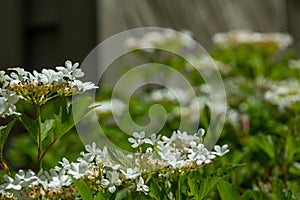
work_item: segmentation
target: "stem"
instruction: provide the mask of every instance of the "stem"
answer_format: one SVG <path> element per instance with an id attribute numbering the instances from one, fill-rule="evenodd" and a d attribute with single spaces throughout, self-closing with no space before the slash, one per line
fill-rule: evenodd
<path id="1" fill-rule="evenodd" d="M 70 131 L 73 126 L 69 128 L 70 129 L 65 130 L 65 132 L 58 137 L 53 140 L 47 147 L 45 151 L 42 153 L 41 152 L 40 160 L 44 160 L 43 159 L 45 156 L 51 149 L 54 145 L 66 132 Z"/>
<path id="2" fill-rule="evenodd" d="M 176 199 L 181 200 L 181 173 L 179 173 L 178 183 L 177 187 L 178 185 L 177 190 L 177 192 L 176 197 L 177 195 Z"/>
<path id="3" fill-rule="evenodd" d="M 40 157 L 41 161 L 43 159 L 45 155 L 46 155 L 56 142 L 57 142 L 58 138 L 54 140 L 46 149 L 42 154 Z"/>
<path id="4" fill-rule="evenodd" d="M 42 167 L 42 159 L 41 155 L 42 151 L 42 138 L 40 137 L 42 137 L 41 133 L 42 135 L 42 127 L 41 110 L 41 106 L 37 106 L 37 110 L 38 126 L 39 127 L 38 130 L 37 140 L 38 148 L 38 159 L 37 157 L 38 163 L 38 169 L 39 171 Z"/>
<path id="5" fill-rule="evenodd" d="M 10 170 L 4 158 L 3 159 L 3 155 L 1 155 L 0 158 L 0 167 L 9 175 L 11 175 Z"/>

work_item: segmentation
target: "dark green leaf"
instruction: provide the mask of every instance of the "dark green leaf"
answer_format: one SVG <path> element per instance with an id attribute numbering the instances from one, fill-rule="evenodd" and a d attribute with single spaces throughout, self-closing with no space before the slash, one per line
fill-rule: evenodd
<path id="1" fill-rule="evenodd" d="M 99 192 L 95 195 L 94 200 L 106 200 L 107 199 L 101 190 L 100 192 Z"/>
<path id="2" fill-rule="evenodd" d="M 92 193 L 85 182 L 83 180 L 79 179 L 80 180 L 73 179 L 73 181 L 75 184 L 81 196 L 82 200 L 93 200 L 93 197 Z"/>
<path id="3" fill-rule="evenodd" d="M 202 180 L 201 181 L 197 189 L 191 185 L 198 185 L 196 181 L 195 180 L 199 181 L 198 177 L 193 177 L 193 179 L 189 178 L 188 181 L 189 186 L 192 187 L 191 192 L 190 194 L 194 195 L 196 198 L 197 199 L 201 200 L 202 199 L 214 188 L 221 179 L 220 177 L 208 177 Z M 192 190 L 193 189 L 195 190 Z"/>
<path id="4" fill-rule="evenodd" d="M 123 189 L 117 192 L 115 199 L 116 200 L 122 200 L 127 199 L 125 200 L 129 199 L 129 196 L 131 192 L 126 188 Z"/>
<path id="5" fill-rule="evenodd" d="M 161 191 L 162 189 L 159 185 L 158 181 L 152 181 L 150 185 L 150 190 L 149 195 L 152 199 L 159 200 L 160 200 L 159 196 L 161 195 Z"/>
<path id="6" fill-rule="evenodd" d="M 238 192 L 238 189 L 230 183 L 224 180 L 220 180 L 217 187 L 219 192 L 219 194 L 222 200 L 243 200 L 245 199 L 241 197 Z"/>
<path id="7" fill-rule="evenodd" d="M 203 199 L 216 185 L 221 179 L 222 178 L 217 177 L 208 177 L 210 178 L 205 178 L 202 182 L 201 180 L 199 195 L 199 199 Z"/>
<path id="8" fill-rule="evenodd" d="M 41 139 L 42 141 L 47 137 L 49 132 L 53 127 L 55 120 L 53 119 L 49 119 L 45 120 L 42 124 L 41 131 Z"/>
<path id="9" fill-rule="evenodd" d="M 11 121 L 6 125 L 4 126 L 0 126 L 0 145 L 3 146 L 6 141 L 7 138 L 10 132 L 16 121 L 16 119 L 15 119 Z"/>
<path id="10" fill-rule="evenodd" d="M 20 120 L 24 126 L 30 134 L 35 141 L 37 138 L 38 131 L 39 129 L 37 121 L 33 119 L 25 114 L 23 114 L 20 116 Z"/>

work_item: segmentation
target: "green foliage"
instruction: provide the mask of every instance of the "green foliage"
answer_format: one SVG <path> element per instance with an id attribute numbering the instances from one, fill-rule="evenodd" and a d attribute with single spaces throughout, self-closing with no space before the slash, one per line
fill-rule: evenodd
<path id="1" fill-rule="evenodd" d="M 80 180 L 73 179 L 73 181 L 75 184 L 81 196 L 82 200 L 93 200 L 93 198 L 94 200 L 93 195 L 89 189 L 88 185 L 82 180 L 78 179 Z"/>
<path id="2" fill-rule="evenodd" d="M 271 199 L 282 200 L 293 200 L 300 199 L 300 110 L 299 96 L 292 96 L 298 91 L 287 92 L 297 86 L 284 87 L 288 81 L 293 80 L 299 83 L 300 77 L 300 66 L 292 68 L 289 60 L 298 58 L 290 51 L 277 51 L 277 47 L 270 45 L 257 45 L 249 43 L 237 45 L 233 47 L 215 46 L 210 53 L 212 57 L 218 64 L 226 89 L 229 110 L 234 111 L 234 119 L 228 114 L 219 142 L 229 144 L 230 153 L 211 165 L 205 166 L 195 171 L 183 171 L 179 169 L 167 174 L 160 174 L 156 171 L 149 173 L 144 179 L 150 190 L 148 195 L 120 186 L 115 193 L 111 193 L 97 190 L 90 185 L 88 180 L 73 180 L 82 199 L 154 199 L 158 200 L 177 199 L 200 199 L 244 200 L 248 199 L 259 200 Z M 47 154 L 44 161 L 47 167 L 51 165 L 49 160 L 54 160 L 58 155 L 67 157 L 72 150 L 66 151 L 80 140 L 72 135 L 72 128 L 91 108 L 87 107 L 91 102 L 90 98 L 80 96 L 74 99 L 70 106 L 66 97 L 62 96 L 48 102 L 40 108 L 40 112 L 22 99 L 17 105 L 22 114 L 18 118 L 24 126 L 33 140 L 21 136 L 12 140 L 16 151 L 11 153 L 12 157 L 20 157 L 17 151 L 26 153 L 23 159 L 28 163 L 36 159 L 37 153 L 34 145 L 38 144 L 42 141 L 40 158 Z M 178 129 L 182 115 L 186 118 L 191 116 L 190 112 L 177 114 L 178 108 L 188 109 L 187 105 L 181 106 L 179 102 L 168 99 L 162 99 L 158 101 L 149 101 L 152 90 L 164 89 L 156 85 L 147 85 L 133 95 L 129 102 L 130 117 L 138 124 L 145 125 L 149 120 L 147 113 L 153 104 L 158 103 L 164 107 L 168 117 L 161 133 L 167 135 Z M 200 89 L 204 84 L 203 78 L 198 74 L 196 69 L 188 69 L 187 61 L 179 57 L 158 50 L 152 53 L 140 51 L 135 51 L 135 55 L 144 59 L 149 63 L 154 62 L 169 66 L 183 74 L 193 87 L 196 93 L 205 98 L 210 96 Z M 129 136 L 116 125 L 112 113 L 98 113 L 101 127 L 108 138 L 115 144 L 121 148 L 129 151 L 133 149 L 125 142 Z M 198 113 L 200 120 L 198 127 L 208 129 L 210 123 L 211 113 L 210 106 L 204 103 Z M 115 149 L 109 149 L 114 159 L 121 161 L 122 165 L 126 167 L 134 166 L 128 157 L 122 152 Z M 0 143 L 2 151 L 9 132 L 15 122 L 14 120 L 7 125 L 0 128 Z M 108 100 L 112 95 L 112 88 L 103 88 L 97 96 L 97 100 Z M 279 94 L 269 99 L 265 98 L 267 93 L 281 87 Z M 137 75 L 145 79 L 150 76 L 152 72 Z M 163 44 L 178 49 L 177 43 Z M 60 148 L 55 148 L 55 143 L 62 144 Z M 192 110 L 199 110 L 193 106 Z M 4 166 L 5 161 L 0 160 Z M 168 78 L 166 73 L 163 78 Z"/>
<path id="3" fill-rule="evenodd" d="M 220 160 L 223 165 L 245 163 L 237 168 L 229 172 L 227 180 L 218 177 L 199 177 L 199 173 L 187 180 L 186 175 L 180 177 L 183 184 L 175 178 L 168 184 L 165 179 L 159 179 L 155 182 L 149 182 L 151 188 L 149 196 L 154 199 L 169 199 L 173 197 L 185 199 L 193 198 L 198 199 L 206 198 L 217 199 L 279 199 L 300 198 L 300 151 L 298 146 L 300 142 L 299 127 L 300 118 L 299 114 L 300 108 L 299 99 L 282 109 L 279 104 L 267 100 L 265 96 L 270 87 L 288 80 L 300 80 L 300 74 L 299 69 L 290 67 L 289 60 L 298 58 L 290 50 L 278 52 L 278 47 L 265 43 L 259 45 L 248 43 L 231 47 L 215 46 L 210 53 L 214 60 L 219 62 L 219 68 L 226 88 L 228 107 L 236 113 L 237 117 L 234 122 L 227 117 L 219 143 L 227 143 L 231 150 L 229 154 Z M 166 64 L 179 71 L 184 75 L 200 94 L 207 95 L 196 89 L 204 83 L 201 77 L 197 76 L 196 70 L 186 68 L 187 64 L 183 59 L 176 59 L 157 51 L 152 54 L 136 50 L 136 55 L 143 59 L 154 60 L 158 63 Z M 143 91 L 132 97 L 129 103 L 131 117 L 136 122 L 142 124 L 145 116 L 152 104 L 147 101 L 152 90 L 162 88 L 150 86 Z M 180 116 L 174 116 L 174 110 L 179 106 L 178 102 L 161 101 L 157 102 L 164 107 L 169 117 L 161 132 L 168 133 L 179 128 L 176 122 L 180 121 Z M 100 125 L 116 145 L 120 139 L 127 139 L 112 122 L 112 114 L 100 115 Z M 211 112 L 208 105 L 204 105 L 199 112 L 200 121 L 198 126 L 207 129 L 210 122 Z M 104 89 L 100 95 L 100 100 L 106 100 L 112 92 Z M 181 194 L 173 189 L 180 185 L 182 189 Z M 163 189 L 167 185 L 171 186 L 167 189 Z M 202 183 L 195 181 L 200 178 Z M 218 195 L 211 195 L 217 191 Z"/>

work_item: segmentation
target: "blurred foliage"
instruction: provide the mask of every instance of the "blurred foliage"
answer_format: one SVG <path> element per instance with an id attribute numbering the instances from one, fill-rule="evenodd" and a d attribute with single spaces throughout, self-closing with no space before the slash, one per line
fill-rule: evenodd
<path id="1" fill-rule="evenodd" d="M 207 198 L 214 199 L 252 199 L 256 200 L 275 199 L 300 199 L 300 114 L 300 98 L 289 102 L 282 100 L 285 106 L 281 107 L 273 102 L 266 99 L 267 92 L 274 88 L 274 83 L 282 83 L 279 81 L 294 80 L 300 82 L 300 69 L 290 66 L 290 59 L 298 59 L 292 50 L 280 50 L 267 46 L 257 46 L 253 44 L 243 44 L 233 47 L 215 46 L 210 53 L 211 57 L 217 62 L 226 88 L 228 108 L 228 116 L 218 143 L 222 144 L 227 143 L 230 149 L 229 153 L 211 166 L 210 170 L 214 171 L 222 166 L 240 164 L 238 168 L 231 171 L 226 181 L 221 180 L 213 190 L 209 193 Z M 149 100 L 152 90 L 162 90 L 162 86 L 148 85 L 132 96 L 129 102 L 130 117 L 138 124 L 147 124 L 147 113 L 153 104 L 158 103 L 164 107 L 168 115 L 166 123 L 160 133 L 167 135 L 178 129 L 181 115 L 177 114 L 176 109 L 183 106 L 177 102 L 166 98 L 158 101 Z M 172 67 L 185 75 L 200 96 L 208 96 L 200 89 L 205 83 L 199 74 L 187 67 L 188 63 L 183 58 L 166 56 L 159 51 L 149 53 L 138 50 L 134 52 L 137 56 L 145 58 L 148 62 L 153 61 Z M 83 147 L 73 129 L 45 156 L 45 167 L 53 167 L 63 156 L 73 160 Z M 28 166 L 36 156 L 36 151 L 32 142 L 24 134 L 17 137 L 11 137 L 12 148 L 7 152 L 7 156 L 16 168 Z M 127 142 L 119 142 L 127 140 L 128 135 L 116 125 L 112 112 L 94 111 L 99 115 L 97 119 L 107 137 L 115 144 L 126 150 L 131 149 Z M 200 109 L 191 107 L 201 119 L 197 127 L 207 129 L 210 118 L 209 106 L 204 102 Z M 109 101 L 112 94 L 112 88 L 102 88 L 96 99 L 100 104 L 105 100 Z M 291 95 L 285 91 L 272 98 L 279 101 L 284 97 Z M 151 189 L 161 187 L 158 185 L 166 183 L 154 182 L 150 184 Z M 150 196 L 159 196 L 155 192 L 159 193 L 159 190 L 151 190 Z M 189 111 L 184 117 L 190 117 L 193 112 Z M 188 181 L 183 187 L 191 186 Z M 203 174 L 209 175 L 210 171 Z M 233 119 L 229 114 L 233 113 Z M 194 188 L 197 192 L 200 188 Z"/>

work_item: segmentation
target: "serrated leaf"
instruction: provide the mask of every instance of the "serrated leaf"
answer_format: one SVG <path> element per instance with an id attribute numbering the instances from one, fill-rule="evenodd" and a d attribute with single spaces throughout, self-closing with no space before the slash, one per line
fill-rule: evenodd
<path id="1" fill-rule="evenodd" d="M 73 181 L 77 188 L 81 196 L 82 200 L 93 200 L 93 196 L 92 193 L 85 182 L 83 180 L 79 179 L 80 180 L 73 179 Z"/>
<path id="2" fill-rule="evenodd" d="M 243 200 L 245 199 L 241 197 L 238 192 L 238 189 L 230 183 L 224 180 L 220 180 L 217 186 L 219 194 L 222 200 Z"/>
<path id="3" fill-rule="evenodd" d="M 49 132 L 54 126 L 53 127 L 55 120 L 53 119 L 49 119 L 45 120 L 42 124 L 41 129 L 41 139 L 42 141 L 47 137 Z"/>
<path id="4" fill-rule="evenodd" d="M 222 178 L 218 177 L 208 177 L 201 180 L 201 182 L 199 182 L 199 178 L 195 176 L 193 176 L 188 178 L 188 184 L 190 189 L 189 196 L 194 196 L 195 199 L 199 199 L 200 200 L 204 198 L 217 184 Z"/>
<path id="5" fill-rule="evenodd" d="M 130 191 L 129 189 L 125 188 L 117 192 L 115 199 L 116 200 L 120 200 L 129 199 Z"/>
<path id="6" fill-rule="evenodd" d="M 59 112 L 58 114 L 55 114 L 55 125 L 54 129 L 55 135 L 56 138 L 61 137 L 69 131 L 75 125 L 74 122 L 72 114 L 68 108 L 65 97 L 64 99 L 63 97 L 61 100 L 62 105 L 61 103 L 60 107 Z"/>
<path id="7" fill-rule="evenodd" d="M 222 178 L 217 177 L 208 177 L 210 178 L 206 178 L 201 182 L 200 186 L 200 190 L 198 196 L 199 194 L 199 199 L 203 199 L 217 184 L 221 179 Z"/>

